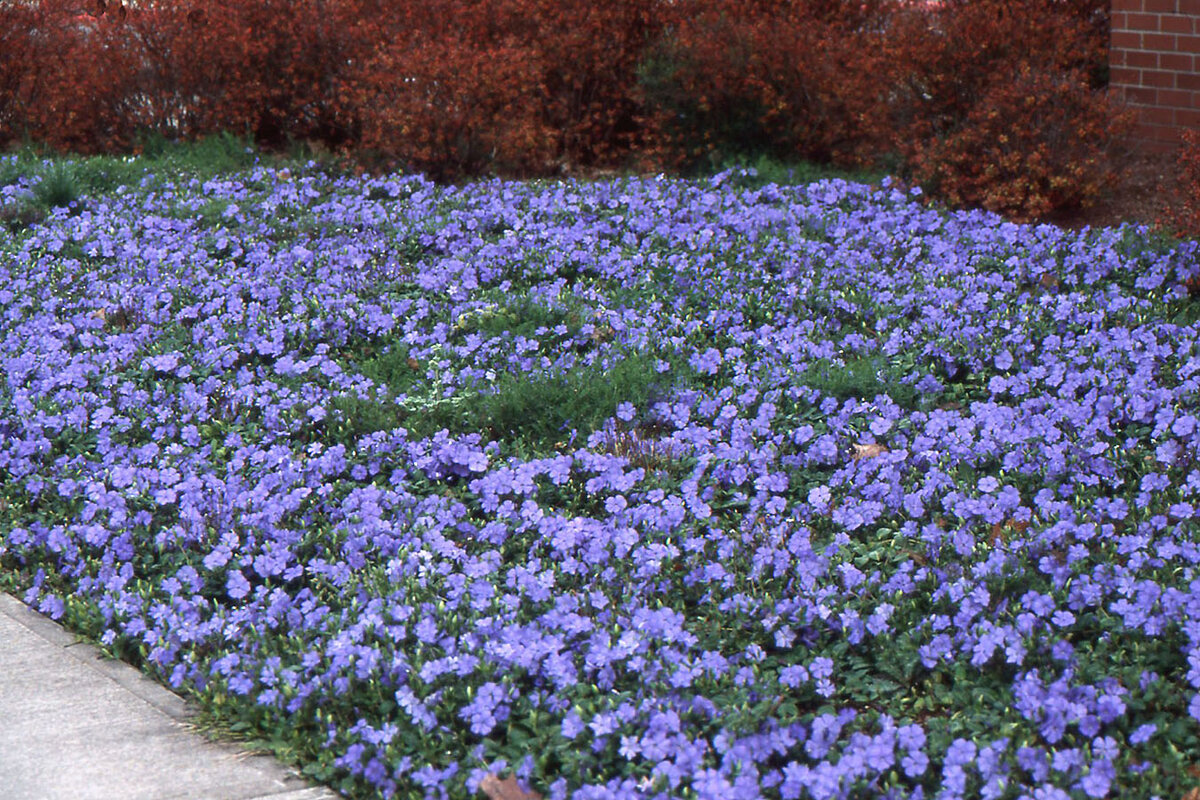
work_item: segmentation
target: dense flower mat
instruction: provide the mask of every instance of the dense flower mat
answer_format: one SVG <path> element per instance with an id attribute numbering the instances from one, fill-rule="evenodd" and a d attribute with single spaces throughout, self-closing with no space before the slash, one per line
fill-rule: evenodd
<path id="1" fill-rule="evenodd" d="M 196 697 L 224 724 L 272 742 L 315 776 L 358 796 L 470 796 L 486 774 L 516 775 L 545 797 L 1178 797 L 1194 785 L 1200 757 L 1200 536 L 1197 531 L 1199 358 L 1196 244 L 1167 245 L 1136 229 L 1071 232 L 927 209 L 910 193 L 838 182 L 759 188 L 742 172 L 698 183 L 659 179 L 437 187 L 417 177 L 332 178 L 312 169 L 258 170 L 206 182 L 158 179 L 54 213 L 44 224 L 0 233 L 0 499 L 2 579 L 30 602 Z"/>

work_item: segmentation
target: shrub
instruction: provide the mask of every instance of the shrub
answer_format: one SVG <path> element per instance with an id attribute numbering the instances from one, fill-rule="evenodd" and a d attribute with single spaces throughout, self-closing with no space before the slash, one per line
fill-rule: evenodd
<path id="1" fill-rule="evenodd" d="M 1107 177 L 1103 165 L 1117 127 L 1105 123 L 1116 110 L 1100 93 L 1106 75 L 1108 12 L 1104 0 L 869 0 L 849 4 L 840 0 L 615 0 L 605 3 L 570 0 L 235 0 L 140 2 L 131 11 L 103 0 L 81 15 L 74 0 L 22 0 L 0 6 L 0 49 L 20 56 L 0 63 L 0 141 L 27 137 L 60 149 L 88 152 L 134 150 L 147 134 L 186 141 L 226 132 L 271 147 L 314 141 L 327 150 L 349 148 L 444 179 L 490 172 L 529 176 L 557 172 L 568 166 L 620 166 L 636 152 L 647 166 L 709 165 L 747 157 L 860 166 L 899 165 L 950 202 L 981 205 L 1026 219 L 1089 201 Z"/>
<path id="2" fill-rule="evenodd" d="M 948 0 L 937 5 L 910 9 L 895 16 L 887 47 L 900 79 L 894 84 L 890 108 L 897 136 L 893 143 L 914 179 L 928 185 L 933 194 L 954 203 L 981 206 L 1022 219 L 1040 218 L 1052 211 L 1088 203 L 1111 178 L 1111 154 L 1129 119 L 1102 93 L 1107 60 L 1107 4 L 1092 0 Z"/>
<path id="3" fill-rule="evenodd" d="M 518 173 L 540 172 L 555 149 L 553 137 L 543 124 L 536 105 L 540 76 L 536 53 L 524 45 L 495 37 L 483 26 L 473 29 L 466 23 L 456 32 L 428 32 L 421 29 L 418 24 L 384 40 L 355 73 L 346 90 L 361 122 L 361 145 L 440 180 L 499 168 Z M 446 7 L 442 13 L 468 15 L 468 8 Z"/>
<path id="4" fill-rule="evenodd" d="M 707 0 L 692 5 L 691 11 L 669 35 L 665 35 L 643 64 L 640 85 L 654 113 L 664 147 L 682 160 L 695 162 L 715 154 L 768 155 L 785 160 L 799 158 L 847 163 L 869 161 L 880 140 L 884 120 L 887 80 L 882 44 L 891 3 L 836 4 L 811 0 L 790 3 L 783 0 Z"/>
<path id="5" fill-rule="evenodd" d="M 1200 237 L 1200 132 L 1190 130 L 1184 132 L 1182 146 L 1178 154 L 1179 190 L 1168 211 L 1166 222 L 1178 235 L 1188 237 Z"/>
<path id="6" fill-rule="evenodd" d="M 444 2 L 383 2 L 382 22 L 367 14 L 358 23 L 375 45 L 346 83 L 345 93 L 362 121 L 362 145 L 440 178 L 495 170 L 521 174 L 546 174 L 566 165 L 617 164 L 639 141 L 641 105 L 636 94 L 636 69 L 651 38 L 664 24 L 665 6 L 652 0 L 623 0 L 604 4 L 542 0 L 490 0 L 484 3 Z"/>
<path id="7" fill-rule="evenodd" d="M 43 0 L 39 3 L 6 9 L 3 13 L 30 25 L 25 39 L 16 44 L 26 54 L 20 68 L 24 73 L 14 79 L 15 98 L 22 115 L 13 119 L 13 133 L 59 150 L 92 153 L 127 147 L 131 141 L 133 84 L 139 67 L 135 56 L 124 43 L 127 14 L 123 6 L 109 7 L 101 1 L 87 13 L 80 12 L 78 3 L 67 0 Z"/>
<path id="8" fill-rule="evenodd" d="M 537 50 L 541 68 L 541 117 L 547 128 L 558 134 L 558 158 L 573 165 L 617 165 L 634 149 L 643 145 L 645 107 L 638 89 L 638 69 L 652 45 L 672 23 L 680 11 L 677 5 L 650 0 L 609 0 L 600 4 L 591 0 L 514 0 L 510 14 L 527 25 L 532 22 L 530 44 Z"/>
<path id="9" fill-rule="evenodd" d="M 1098 90 L 1091 89 L 1082 75 L 1046 73 L 1027 68 L 997 77 L 953 130 L 913 143 L 909 165 L 915 178 L 941 198 L 955 204 L 983 207 L 1019 220 L 1039 219 L 1054 211 L 1089 204 L 1115 179 L 1114 154 L 1118 133 L 1128 125 L 1128 116 Z"/>
<path id="10" fill-rule="evenodd" d="M 898 78 L 889 101 L 899 126 L 896 143 L 901 146 L 914 135 L 918 138 L 946 133 L 958 127 L 1001 78 L 1028 71 L 1056 75 L 1082 73 L 1092 88 L 1100 88 L 1102 67 L 1107 64 L 1107 4 L 1098 0 L 947 0 L 938 4 L 910 6 L 890 19 L 887 59 L 895 64 Z"/>
<path id="11" fill-rule="evenodd" d="M 262 145 L 279 146 L 290 140 L 315 140 L 336 146 L 350 139 L 354 121 L 345 117 L 335 91 L 347 66 L 359 50 L 354 35 L 360 28 L 350 24 L 360 11 L 355 2 L 329 4 L 314 0 L 182 0 L 173 3 L 150 5 L 130 15 L 130 43 L 143 65 L 139 87 L 145 126 L 171 138 L 188 138 L 221 132 L 250 135 Z"/>
<path id="12" fill-rule="evenodd" d="M 348 21 L 356 12 L 354 2 L 332 6 L 318 0 L 228 0 L 139 3 L 134 9 L 100 0 L 85 14 L 75 0 L 42 0 L 38 2 L 5 3 L 0 10 L 0 45 L 6 54 L 24 54 L 0 65 L 0 120 L 6 141 L 24 136 L 54 148 L 86 153 L 128 151 L 147 130 L 172 139 L 189 139 L 222 132 L 250 135 L 262 145 L 279 146 L 294 138 L 336 144 L 349 140 L 353 122 L 342 117 L 334 88 L 352 53 Z"/>
<path id="13" fill-rule="evenodd" d="M 0 61 L 0 147 L 11 145 L 20 140 L 24 131 L 22 92 L 22 88 L 29 74 L 29 65 L 34 62 L 33 33 L 37 28 L 35 9 L 24 5 L 3 2 L 0 6 L 0 51 L 6 55 Z"/>

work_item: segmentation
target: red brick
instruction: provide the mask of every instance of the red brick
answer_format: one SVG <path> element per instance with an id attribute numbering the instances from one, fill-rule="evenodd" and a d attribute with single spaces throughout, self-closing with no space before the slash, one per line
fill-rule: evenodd
<path id="1" fill-rule="evenodd" d="M 1187 73 L 1192 71 L 1194 57 L 1190 54 L 1184 53 L 1163 53 L 1159 55 L 1159 64 L 1161 69 L 1168 70 L 1176 72 Z"/>
<path id="2" fill-rule="evenodd" d="M 1152 106 L 1141 110 L 1139 113 L 1139 120 L 1145 123 L 1153 125 L 1171 125 L 1175 123 L 1175 109 Z"/>
<path id="3" fill-rule="evenodd" d="M 1143 33 L 1142 42 L 1143 49 L 1161 52 L 1175 52 L 1177 48 L 1176 38 L 1182 38 L 1173 34 L 1151 33 Z"/>
<path id="4" fill-rule="evenodd" d="M 1188 109 L 1192 108 L 1194 97 L 1194 93 L 1187 91 L 1172 89 L 1159 89 L 1157 101 L 1159 105 L 1176 109 Z"/>
<path id="5" fill-rule="evenodd" d="M 1141 71 L 1137 69 L 1116 65 L 1110 65 L 1110 70 L 1109 77 L 1110 85 L 1140 85 L 1141 81 Z"/>
<path id="6" fill-rule="evenodd" d="M 1142 0 L 1113 0 L 1111 6 L 1112 13 L 1121 12 L 1142 11 Z"/>
<path id="7" fill-rule="evenodd" d="M 1200 129 L 1200 109 L 1179 109 L 1175 111 L 1175 123 L 1179 126 L 1196 129 Z"/>
<path id="8" fill-rule="evenodd" d="M 1128 50 L 1125 59 L 1128 66 L 1146 69 L 1156 69 L 1158 66 L 1158 54 L 1156 53 L 1139 50 Z"/>
<path id="9" fill-rule="evenodd" d="M 1188 36 L 1180 35 L 1176 37 L 1177 41 L 1176 52 L 1196 54 L 1200 54 L 1200 35 L 1194 35 Z"/>
<path id="10" fill-rule="evenodd" d="M 1153 87 L 1159 89 L 1174 89 L 1176 84 L 1175 81 L 1175 73 L 1171 72 L 1152 70 L 1148 70 L 1143 73 L 1142 81 L 1142 85 L 1146 87 Z"/>
<path id="11" fill-rule="evenodd" d="M 1129 102 L 1133 104 L 1145 106 L 1153 106 L 1157 101 L 1157 95 L 1156 90 L 1138 87 L 1131 87 L 1123 91 L 1125 99 Z"/>
<path id="12" fill-rule="evenodd" d="M 1179 13 L 1181 14 L 1195 16 L 1200 16 L 1200 0 L 1179 0 Z"/>
<path id="13" fill-rule="evenodd" d="M 1177 74 L 1176 78 L 1177 88 L 1184 89 L 1196 92 L 1200 92 L 1200 72 L 1188 72 Z"/>
<path id="14" fill-rule="evenodd" d="M 1178 4 L 1178 0 L 1144 0 L 1143 5 L 1143 9 L 1147 12 L 1173 14 L 1179 11 Z"/>
<path id="15" fill-rule="evenodd" d="M 1141 34 L 1136 32 L 1121 30 L 1113 30 L 1111 37 L 1111 46 L 1115 49 L 1132 49 L 1136 50 L 1141 48 Z"/>
<path id="16" fill-rule="evenodd" d="M 1123 28 L 1131 31 L 1150 32 L 1160 32 L 1160 25 L 1161 15 L 1145 13 L 1129 13 L 1127 16 L 1127 23 Z"/>
<path id="17" fill-rule="evenodd" d="M 1192 16 L 1176 15 L 1164 15 L 1159 18 L 1159 30 L 1165 33 L 1186 34 L 1191 34 L 1194 30 L 1194 20 Z"/>

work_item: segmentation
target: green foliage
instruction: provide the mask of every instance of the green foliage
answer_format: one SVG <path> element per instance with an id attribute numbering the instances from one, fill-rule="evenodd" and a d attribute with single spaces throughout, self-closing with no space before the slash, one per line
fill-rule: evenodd
<path id="1" fill-rule="evenodd" d="M 46 210 L 36 207 L 31 202 L 18 202 L 0 206 L 0 219 L 10 232 L 15 234 L 46 219 Z"/>
<path id="2" fill-rule="evenodd" d="M 573 302 L 557 300 L 546 302 L 526 294 L 508 297 L 498 293 L 483 293 L 485 305 L 476 312 L 458 321 L 455 327 L 456 332 L 472 331 L 486 336 L 534 337 L 541 328 L 548 331 L 565 324 L 569 329 L 578 330 L 583 320 L 582 310 Z M 495 303 L 487 302 L 494 297 Z"/>
<path id="3" fill-rule="evenodd" d="M 370 433 L 403 427 L 413 437 L 429 436 L 444 428 L 455 434 L 483 433 L 493 439 L 507 442 L 520 452 L 550 453 L 572 438 L 585 439 L 613 415 L 621 402 L 631 402 L 642 408 L 665 395 L 672 377 L 657 373 L 655 357 L 638 353 L 626 354 L 607 367 L 597 363 L 561 372 L 502 373 L 491 383 L 447 397 L 427 385 L 423 373 L 402 348 L 397 347 L 360 364 L 359 370 L 385 389 L 379 397 L 340 396 L 333 401 L 326 424 L 326 434 L 347 445 Z"/>
<path id="4" fill-rule="evenodd" d="M 245 170 L 261 163 L 281 168 L 302 166 L 312 160 L 312 154 L 299 147 L 287 153 L 267 154 L 260 150 L 248 139 L 224 132 L 192 142 L 169 140 L 157 134 L 147 134 L 140 141 L 136 155 L 117 154 L 64 158 L 47 153 L 37 147 L 27 147 L 0 160 L 0 186 L 11 185 L 24 176 L 34 176 L 39 179 L 33 190 L 37 204 L 47 208 L 64 206 L 87 195 L 110 193 L 123 186 L 137 186 L 149 175 L 168 177 L 185 175 L 198 180 Z"/>
<path id="5" fill-rule="evenodd" d="M 33 193 L 37 203 L 47 209 L 69 206 L 80 198 L 84 191 L 82 183 L 68 164 L 57 162 L 41 173 L 41 179 L 33 188 Z"/>
<path id="6" fill-rule="evenodd" d="M 145 135 L 140 142 L 141 156 L 151 163 L 170 167 L 197 176 L 206 176 L 241 170 L 254 166 L 259 160 L 259 152 L 249 139 L 224 131 L 218 134 L 205 137 L 193 142 L 176 142 L 154 133 Z"/>
<path id="7" fill-rule="evenodd" d="M 1131 225 L 1127 225 L 1121 228 L 1121 237 L 1114 248 L 1124 260 L 1144 262 L 1148 260 L 1163 256 L 1178 247 L 1178 242 L 1168 231 L 1161 229 L 1154 229 L 1148 230 Z"/>
<path id="8" fill-rule="evenodd" d="M 876 169 L 848 169 L 831 164 L 804 160 L 780 160 L 766 153 L 752 154 L 724 154 L 711 158 L 707 167 L 699 171 L 701 175 L 705 175 L 734 170 L 732 185 L 741 188 L 756 188 L 768 185 L 803 185 L 823 180 L 838 179 L 869 184 L 876 184 L 886 176 L 887 171 Z"/>
<path id="9" fill-rule="evenodd" d="M 619 403 L 630 402 L 639 407 L 649 404 L 665 394 L 670 378 L 659 374 L 655 367 L 656 359 L 644 354 L 631 353 L 607 367 L 595 364 L 561 374 L 521 375 L 505 374 L 497 381 L 495 393 L 481 395 L 470 405 L 477 424 L 498 439 L 513 439 L 526 445 L 532 452 L 549 453 L 573 435 L 583 440 L 615 413 Z"/>
<path id="10" fill-rule="evenodd" d="M 879 395 L 887 395 L 898 405 L 905 408 L 915 408 L 920 398 L 920 394 L 911 382 L 904 380 L 908 372 L 882 355 L 848 357 L 840 363 L 834 362 L 822 362 L 809 367 L 800 377 L 798 382 L 827 396 L 842 400 L 854 398 L 870 400 Z"/>

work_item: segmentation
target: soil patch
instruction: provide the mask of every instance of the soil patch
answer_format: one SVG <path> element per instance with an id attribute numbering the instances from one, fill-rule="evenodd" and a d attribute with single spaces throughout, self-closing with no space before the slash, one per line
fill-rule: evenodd
<path id="1" fill-rule="evenodd" d="M 1049 221 L 1067 228 L 1078 229 L 1089 226 L 1094 228 L 1115 226 L 1125 222 L 1150 225 L 1167 221 L 1171 205 L 1179 202 L 1183 188 L 1179 179 L 1176 153 L 1135 152 L 1123 158 L 1120 175 L 1104 194 L 1089 206 L 1057 214 Z"/>

